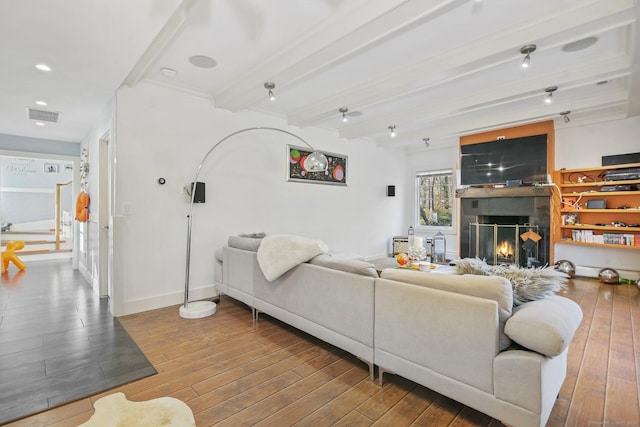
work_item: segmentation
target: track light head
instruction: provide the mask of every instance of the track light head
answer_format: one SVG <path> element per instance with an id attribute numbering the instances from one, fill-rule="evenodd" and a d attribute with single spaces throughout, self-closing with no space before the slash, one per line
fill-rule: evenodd
<path id="1" fill-rule="evenodd" d="M 571 120 L 569 116 L 569 114 L 572 112 L 570 111 L 564 111 L 559 114 L 562 116 L 563 116 L 564 123 L 569 123 Z"/>
<path id="2" fill-rule="evenodd" d="M 547 96 L 545 98 L 545 103 L 549 104 L 553 102 L 553 92 L 557 90 L 559 88 L 556 86 L 546 87 L 545 91 L 547 94 Z"/>
<path id="3" fill-rule="evenodd" d="M 345 122 L 345 124 L 348 120 L 348 118 L 346 114 L 348 112 L 348 108 L 344 107 L 343 107 L 339 109 L 339 112 L 342 113 L 342 122 Z"/>
<path id="4" fill-rule="evenodd" d="M 275 87 L 275 83 L 271 82 L 267 82 L 265 83 L 264 84 L 264 88 L 268 90 L 268 96 L 271 101 L 273 101 L 275 100 L 275 96 L 273 90 Z"/>
<path id="5" fill-rule="evenodd" d="M 422 138 L 423 143 L 424 141 L 425 148 L 428 148 L 430 145 L 429 140 L 431 139 L 429 138 Z"/>
<path id="6" fill-rule="evenodd" d="M 537 46 L 534 44 L 524 45 L 520 50 L 521 54 L 522 54 L 526 55 L 521 64 L 522 68 L 528 68 L 530 63 L 530 54 L 536 50 Z"/>
<path id="7" fill-rule="evenodd" d="M 395 125 L 391 125 L 387 127 L 390 131 L 390 136 L 392 137 L 396 137 L 396 133 L 395 130 L 396 126 Z"/>

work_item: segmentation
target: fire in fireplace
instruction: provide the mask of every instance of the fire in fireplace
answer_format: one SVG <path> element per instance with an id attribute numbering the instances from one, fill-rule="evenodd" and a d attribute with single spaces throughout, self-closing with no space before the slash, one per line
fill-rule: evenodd
<path id="1" fill-rule="evenodd" d="M 498 258 L 506 259 L 509 260 L 513 260 L 515 256 L 514 255 L 514 249 L 511 243 L 507 240 L 503 240 L 497 244 L 496 250 Z M 510 263 L 512 262 L 514 261 L 510 261 Z"/>
<path id="2" fill-rule="evenodd" d="M 525 248 L 520 236 L 527 231 L 531 231 L 538 232 L 538 226 L 527 224 L 483 224 L 474 222 L 470 224 L 470 256 L 486 260 L 487 263 L 495 265 L 504 264 L 515 264 L 521 266 L 530 266 L 539 263 L 538 256 L 538 247 L 537 243 L 530 249 Z"/>

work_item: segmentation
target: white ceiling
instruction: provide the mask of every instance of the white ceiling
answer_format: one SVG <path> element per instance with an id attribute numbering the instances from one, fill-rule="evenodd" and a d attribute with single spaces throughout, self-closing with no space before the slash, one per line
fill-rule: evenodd
<path id="1" fill-rule="evenodd" d="M 81 141 L 120 85 L 134 86 L 145 80 L 210 99 L 216 107 L 236 111 L 248 108 L 283 117 L 294 127 L 317 126 L 338 131 L 341 138 L 370 138 L 385 147 L 422 147 L 426 137 L 434 147 L 459 135 L 553 119 L 558 128 L 640 115 L 640 7 L 636 0 L 141 0 L 9 0 L 0 2 L 0 133 L 69 141 Z M 59 122 L 37 126 L 26 115 L 25 106 L 61 113 Z M 208 55 L 218 63 L 214 68 L 197 68 L 188 61 L 192 55 Z M 522 45 L 537 44 L 529 69 L 522 69 Z M 594 45 L 578 51 L 566 51 L 565 45 L 591 37 L 598 38 Z M 276 101 L 268 101 L 264 82 L 275 82 Z M 552 105 L 544 104 L 545 87 L 557 86 Z M 50 64 L 54 70 L 44 74 L 33 67 L 38 61 Z M 341 106 L 360 114 L 341 122 Z M 571 122 L 565 124 L 559 112 L 570 111 Z M 175 69 L 175 77 L 164 76 L 161 68 Z M 396 125 L 397 138 L 390 138 L 389 125 Z M 41 108 L 34 102 L 44 98 L 50 105 Z"/>

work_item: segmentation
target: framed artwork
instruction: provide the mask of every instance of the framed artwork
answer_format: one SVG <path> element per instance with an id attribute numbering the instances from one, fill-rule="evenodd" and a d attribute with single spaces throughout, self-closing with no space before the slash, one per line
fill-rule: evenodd
<path id="1" fill-rule="evenodd" d="M 347 156 L 321 151 L 320 152 L 326 156 L 328 161 L 328 167 L 327 171 L 318 173 L 310 173 L 306 171 L 302 165 L 306 157 L 312 152 L 309 148 L 287 145 L 288 169 L 287 181 L 314 183 L 338 185 L 347 186 Z"/>

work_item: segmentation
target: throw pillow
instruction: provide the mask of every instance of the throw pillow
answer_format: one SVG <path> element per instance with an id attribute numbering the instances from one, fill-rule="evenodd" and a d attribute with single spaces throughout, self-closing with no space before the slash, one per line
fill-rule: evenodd
<path id="1" fill-rule="evenodd" d="M 241 234 L 237 236 L 230 236 L 228 239 L 228 246 L 233 248 L 256 252 L 261 244 L 264 233 L 255 233 L 251 234 Z"/>
<path id="2" fill-rule="evenodd" d="M 513 314 L 507 321 L 505 327 L 505 334 L 515 342 L 530 350 L 535 351 L 549 357 L 554 357 L 565 351 L 582 319 L 582 312 L 578 304 L 567 298 L 556 296 L 552 296 L 541 300 L 533 301 L 515 308 Z"/>
<path id="3" fill-rule="evenodd" d="M 331 254 L 321 254 L 308 261 L 312 264 L 324 267 L 361 275 L 374 277 L 378 277 L 378 275 L 374 265 L 368 262 L 353 258 L 345 258 L 332 256 Z"/>

